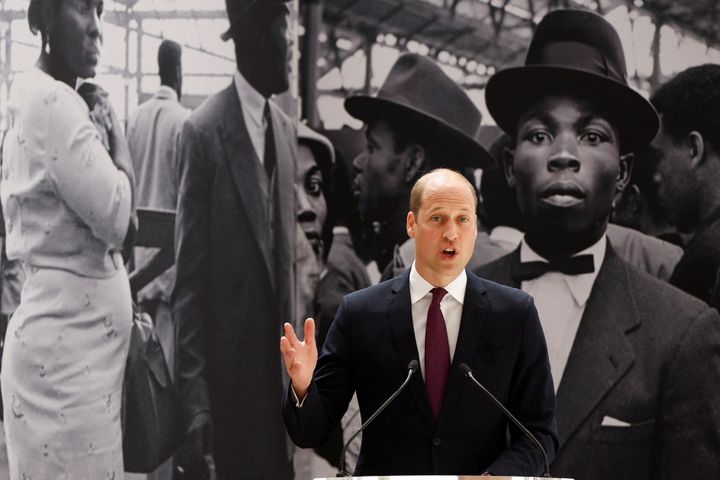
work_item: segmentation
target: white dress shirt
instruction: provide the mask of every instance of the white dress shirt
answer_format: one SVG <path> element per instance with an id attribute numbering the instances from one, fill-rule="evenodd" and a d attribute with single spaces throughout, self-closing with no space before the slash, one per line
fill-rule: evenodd
<path id="1" fill-rule="evenodd" d="M 432 300 L 431 290 L 435 287 L 422 277 L 417 271 L 413 260 L 409 278 L 409 283 L 413 326 L 422 375 L 424 379 L 425 366 L 424 362 L 425 356 L 425 341 L 428 310 Z M 460 274 L 444 288 L 448 292 L 441 301 L 440 306 L 445 321 L 448 337 L 450 357 L 452 362 L 457 343 L 467 282 L 467 276 L 464 269 Z"/>
<path id="2" fill-rule="evenodd" d="M 595 268 L 594 272 L 576 275 L 567 275 L 560 272 L 549 272 L 535 279 L 521 282 L 521 289 L 531 295 L 534 299 L 547 344 L 552 375 L 556 392 L 560 384 L 577 331 L 593 286 L 605 256 L 607 240 L 605 235 L 597 243 L 573 256 L 592 254 Z M 548 261 L 532 250 L 523 237 L 520 249 L 520 262 Z"/>
<path id="3" fill-rule="evenodd" d="M 255 88 L 251 86 L 238 70 L 236 70 L 233 77 L 234 84 L 239 97 L 244 121 L 250 138 L 259 160 L 264 166 L 265 135 L 267 126 L 265 121 L 264 112 L 265 106 L 268 100 L 261 95 Z"/>

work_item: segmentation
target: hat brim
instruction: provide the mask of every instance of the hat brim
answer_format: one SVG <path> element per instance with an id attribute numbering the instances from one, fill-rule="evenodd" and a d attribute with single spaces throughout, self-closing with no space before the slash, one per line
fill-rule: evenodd
<path id="1" fill-rule="evenodd" d="M 585 71 L 562 67 L 528 65 L 530 66 L 510 68 L 499 72 L 492 76 L 486 85 L 485 96 L 488 109 L 499 127 L 514 139 L 520 117 L 531 105 L 543 97 L 553 93 L 578 95 L 587 99 L 611 116 L 611 120 L 620 133 L 622 153 L 634 152 L 647 146 L 654 138 L 659 127 L 659 116 L 648 100 L 625 84 Z"/>
<path id="2" fill-rule="evenodd" d="M 457 169 L 468 168 L 487 168 L 493 164 L 493 160 L 484 148 L 469 136 L 438 118 L 403 104 L 382 98 L 360 95 L 346 98 L 344 105 L 347 112 L 354 117 L 366 123 L 385 114 L 398 114 L 411 120 L 415 119 L 425 126 L 425 130 L 433 134 L 436 139 L 442 139 L 445 143 L 442 149 L 447 152 L 448 157 L 441 162 L 449 168 Z"/>

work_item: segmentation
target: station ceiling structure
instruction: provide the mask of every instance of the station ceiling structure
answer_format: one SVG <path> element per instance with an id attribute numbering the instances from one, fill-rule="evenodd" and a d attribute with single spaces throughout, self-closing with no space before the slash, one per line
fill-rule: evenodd
<path id="1" fill-rule="evenodd" d="M 481 89 L 487 79 L 494 71 L 523 62 L 526 49 L 536 25 L 548 11 L 563 8 L 582 8 L 594 10 L 603 15 L 621 6 L 651 17 L 656 30 L 651 54 L 657 66 L 660 53 L 659 31 L 662 26 L 669 25 L 681 34 L 693 36 L 710 47 L 720 47 L 720 1 L 714 0 L 499 0 L 301 0 L 303 22 L 306 30 L 302 50 L 307 59 L 301 59 L 301 88 L 304 97 L 313 97 L 312 89 L 317 80 L 361 50 L 366 54 L 366 80 L 363 91 L 372 94 L 370 79 L 373 75 L 370 58 L 373 44 L 391 37 L 393 46 L 403 51 L 414 42 L 422 44 L 425 52 L 440 63 L 478 66 L 476 74 L 466 77 L 464 87 Z M 658 67 L 646 78 L 636 78 L 636 83 L 650 91 L 664 80 Z M 327 41 L 314 42 L 314 33 L 318 28 L 323 30 Z M 312 119 L 314 115 L 308 104 L 304 109 L 304 116 Z"/>
<path id="2" fill-rule="evenodd" d="M 405 51 L 414 43 L 423 45 L 424 52 L 443 64 L 463 67 L 472 73 L 459 81 L 467 88 L 481 89 L 489 76 L 498 69 L 522 63 L 525 51 L 537 23 L 548 11 L 560 8 L 588 8 L 604 14 L 622 6 L 650 16 L 658 29 L 668 24 L 684 35 L 690 35 L 710 47 L 720 48 L 720 0 L 360 0 L 296 0 L 300 7 L 300 95 L 303 99 L 303 117 L 312 119 L 318 80 L 359 51 L 365 52 L 367 66 L 363 90 L 371 93 L 372 64 L 370 59 L 373 45 L 383 42 Z M 189 80 L 210 90 L 228 78 L 234 63 L 232 50 L 220 42 L 197 42 L 197 30 L 205 29 L 208 22 L 226 26 L 225 0 L 106 0 L 104 20 L 120 31 L 115 42 L 125 42 L 125 61 L 117 61 L 106 69 L 127 83 L 130 94 L 125 96 L 126 111 L 149 94 L 145 77 L 150 75 L 155 53 L 142 39 L 162 39 L 162 24 L 193 22 L 203 25 L 185 33 L 187 41 L 179 40 L 192 60 L 188 65 L 199 64 L 198 71 L 187 68 L 185 72 Z M 26 52 L 36 52 L 37 38 L 28 43 L 25 19 L 28 0 L 0 0 L 0 87 L 7 89 L 17 68 L 17 52 L 12 56 L 12 44 L 25 42 Z M 642 81 L 649 91 L 663 79 L 658 68 Z M 194 106 L 207 94 L 200 90 L 194 99 L 188 88 L 188 106 Z M 326 42 L 316 40 L 321 33 L 326 36 Z M 660 41 L 652 53 L 658 57 Z M 343 95 L 354 92 L 337 92 Z"/>

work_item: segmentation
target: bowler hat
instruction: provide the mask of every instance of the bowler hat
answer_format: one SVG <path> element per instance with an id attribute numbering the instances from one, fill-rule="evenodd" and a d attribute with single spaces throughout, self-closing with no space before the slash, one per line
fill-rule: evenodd
<path id="1" fill-rule="evenodd" d="M 546 15 L 538 25 L 529 47 L 524 66 L 505 69 L 492 76 L 486 85 L 485 96 L 488 109 L 498 125 L 507 133 L 514 137 L 520 116 L 535 102 L 549 94 L 572 94 L 592 102 L 609 115 L 613 125 L 620 133 L 623 152 L 638 150 L 651 142 L 659 128 L 659 118 L 654 108 L 645 98 L 628 86 L 625 57 L 618 34 L 611 24 L 601 16 L 591 11 L 569 9 L 552 11 Z"/>
<path id="2" fill-rule="evenodd" d="M 475 141 L 481 122 L 481 113 L 464 91 L 431 60 L 423 56 L 415 54 L 403 54 L 395 63 L 378 93 L 375 97 L 360 95 L 347 98 L 344 104 L 347 111 L 354 117 L 367 123 L 372 120 L 385 115 L 398 115 L 411 121 L 419 122 L 436 141 L 442 141 L 441 150 L 447 152 L 448 166 L 456 168 L 471 167 L 483 167 L 491 164 L 492 160 L 486 150 Z"/>
<path id="3" fill-rule="evenodd" d="M 233 30 L 252 12 L 253 7 L 266 6 L 272 6 L 273 3 L 278 5 L 287 3 L 291 0 L 225 0 L 227 13 L 230 24 L 228 30 L 221 34 L 221 40 L 226 41 L 232 37 Z"/>

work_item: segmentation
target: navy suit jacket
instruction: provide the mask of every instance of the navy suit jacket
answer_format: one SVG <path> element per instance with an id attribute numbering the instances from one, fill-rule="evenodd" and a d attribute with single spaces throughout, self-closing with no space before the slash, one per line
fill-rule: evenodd
<path id="1" fill-rule="evenodd" d="M 537 475 L 543 471 L 542 454 L 505 417 L 491 401 L 459 371 L 458 365 L 464 362 L 472 368 L 477 379 L 513 412 L 541 442 L 552 460 L 558 444 L 554 414 L 555 400 L 545 341 L 532 298 L 521 291 L 483 280 L 469 272 L 457 345 L 439 419 L 434 418 L 420 371 L 414 375 L 407 387 L 365 431 L 355 475 L 440 474 L 480 474 L 486 471 L 496 474 Z M 408 270 L 399 277 L 348 295 L 344 298 L 326 339 L 309 391 L 301 408 L 295 407 L 293 395 L 289 389 L 284 399 L 283 411 L 288 432 L 298 446 L 307 447 L 319 445 L 339 422 L 353 394 L 357 392 L 362 419 L 366 420 L 405 380 L 411 360 L 419 360 L 412 322 Z"/>
<path id="2" fill-rule="evenodd" d="M 554 476 L 586 480 L 702 479 L 715 478 L 720 469 L 720 318 L 717 312 L 698 300 L 663 282 L 634 268 L 618 257 L 610 245 L 586 305 L 557 394 L 557 418 L 561 447 L 551 467 Z M 479 269 L 480 275 L 511 286 L 520 286 L 511 276 L 511 269 L 521 260 L 518 250 Z M 625 426 L 614 424 L 610 418 L 625 422 Z"/>

